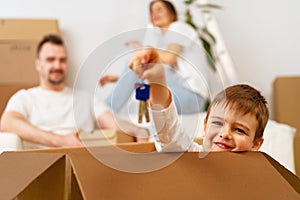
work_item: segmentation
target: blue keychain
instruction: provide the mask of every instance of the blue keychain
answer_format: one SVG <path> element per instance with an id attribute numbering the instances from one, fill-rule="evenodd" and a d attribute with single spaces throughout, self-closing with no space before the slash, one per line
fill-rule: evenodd
<path id="1" fill-rule="evenodd" d="M 150 94 L 150 85 L 147 84 L 143 82 L 140 82 L 135 84 L 136 94 L 136 99 L 139 100 L 139 108 L 138 123 L 142 123 L 143 116 L 145 116 L 146 120 L 146 122 L 150 122 L 149 111 L 148 113 L 147 102 L 148 98 L 149 100 Z"/>
<path id="2" fill-rule="evenodd" d="M 135 84 L 136 92 L 136 99 L 138 100 L 147 101 L 149 99 L 150 93 L 150 85 L 149 85 L 145 83 L 137 83 Z"/>

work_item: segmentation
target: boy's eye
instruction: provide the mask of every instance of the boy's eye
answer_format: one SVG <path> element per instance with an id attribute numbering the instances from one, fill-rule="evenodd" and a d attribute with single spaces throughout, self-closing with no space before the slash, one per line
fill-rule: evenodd
<path id="1" fill-rule="evenodd" d="M 220 121 L 212 121 L 212 124 L 219 126 L 223 126 L 223 123 Z"/>
<path id="2" fill-rule="evenodd" d="M 244 130 L 240 128 L 238 128 L 234 129 L 238 132 L 246 135 L 247 134 L 245 130 L 244 132 Z"/>

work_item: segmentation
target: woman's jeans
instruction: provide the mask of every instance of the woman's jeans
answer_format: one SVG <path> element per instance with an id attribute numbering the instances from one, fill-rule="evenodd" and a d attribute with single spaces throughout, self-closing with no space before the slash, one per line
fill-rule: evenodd
<path id="1" fill-rule="evenodd" d="M 176 73 L 174 71 L 171 67 L 165 66 L 165 70 L 167 79 L 167 85 L 172 94 L 178 113 L 179 114 L 189 114 L 196 113 L 204 111 L 205 107 L 205 99 L 200 95 L 185 87 L 184 88 L 183 82 L 184 80 Z M 121 109 L 128 105 L 130 98 L 135 90 L 135 83 L 141 81 L 137 77 L 133 71 L 132 71 L 126 66 L 121 75 L 114 89 L 105 100 L 105 102 L 112 110 L 112 111 L 117 113 L 121 111 Z"/>

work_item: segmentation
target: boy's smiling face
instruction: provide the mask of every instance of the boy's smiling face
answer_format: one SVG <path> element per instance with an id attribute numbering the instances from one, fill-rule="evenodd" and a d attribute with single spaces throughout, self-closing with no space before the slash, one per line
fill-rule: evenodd
<path id="1" fill-rule="evenodd" d="M 254 115 L 250 113 L 245 114 L 240 111 L 235 109 L 233 105 L 226 108 L 223 104 L 219 104 L 213 106 L 210 111 L 209 115 L 205 124 L 205 130 L 204 128 L 205 135 L 204 139 L 203 144 L 205 151 L 236 151 L 234 152 L 243 151 L 257 151 L 263 142 L 263 138 L 259 138 L 254 141 L 256 130 L 257 130 L 258 122 Z"/>

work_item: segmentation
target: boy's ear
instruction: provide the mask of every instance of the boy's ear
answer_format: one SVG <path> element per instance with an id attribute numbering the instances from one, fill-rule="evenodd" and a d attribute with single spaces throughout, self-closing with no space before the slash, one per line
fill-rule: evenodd
<path id="1" fill-rule="evenodd" d="M 250 150 L 254 151 L 258 151 L 262 144 L 264 140 L 263 138 L 260 138 L 256 139 L 253 143 L 252 149 Z"/>
<path id="2" fill-rule="evenodd" d="M 206 117 L 203 122 L 203 133 L 204 131 L 203 136 L 203 137 L 207 135 L 206 134 L 207 122 Z"/>

